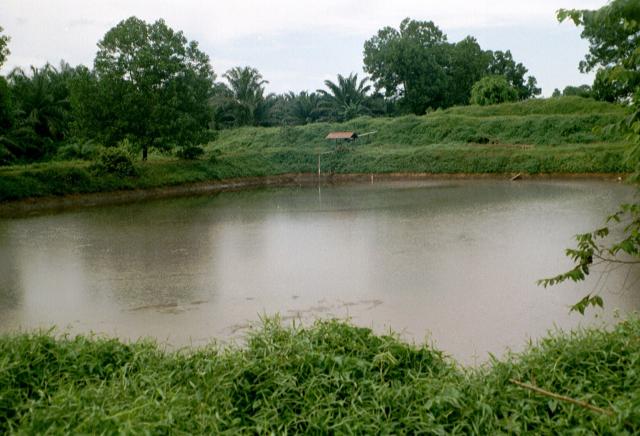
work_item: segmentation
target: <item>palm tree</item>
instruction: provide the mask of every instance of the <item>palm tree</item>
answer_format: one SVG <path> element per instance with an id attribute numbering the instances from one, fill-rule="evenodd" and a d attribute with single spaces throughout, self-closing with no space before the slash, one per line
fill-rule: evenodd
<path id="1" fill-rule="evenodd" d="M 5 150 L 10 152 L 13 158 L 21 160 L 35 160 L 55 151 L 55 144 L 59 141 L 64 140 L 69 130 L 71 118 L 71 110 L 69 98 L 70 92 L 70 84 L 76 70 L 62 61 L 59 70 L 47 63 L 43 68 L 31 67 L 29 74 L 19 68 L 14 69 L 8 76 L 9 85 L 12 103 L 12 126 L 0 140 L 1 144 Z"/>
<path id="2" fill-rule="evenodd" d="M 358 82 L 357 74 L 352 73 L 346 78 L 339 74 L 337 75 L 337 84 L 329 80 L 325 80 L 325 86 L 330 90 L 317 90 L 323 96 L 323 106 L 327 110 L 329 117 L 333 118 L 339 121 L 349 120 L 357 116 L 370 113 L 368 106 L 368 102 L 369 98 L 368 93 L 372 87 L 368 83 L 368 78 L 365 78 Z"/>
<path id="3" fill-rule="evenodd" d="M 303 91 L 296 96 L 293 94 L 289 102 L 289 118 L 296 124 L 305 124 L 314 122 L 319 120 L 321 116 L 321 99 L 318 93 L 310 93 Z"/>
<path id="4" fill-rule="evenodd" d="M 73 69 L 63 62 L 59 70 L 47 63 L 43 68 L 30 67 L 30 75 L 20 68 L 15 68 L 8 76 L 16 111 L 16 117 L 21 125 L 31 127 L 38 136 L 55 140 L 63 140 L 68 128 L 70 106 L 69 99 L 69 79 L 73 73 Z"/>
<path id="5" fill-rule="evenodd" d="M 223 76 L 229 84 L 229 89 L 235 104 L 235 121 L 237 125 L 253 125 L 259 123 L 265 111 L 264 105 L 265 101 L 264 90 L 264 85 L 268 83 L 256 69 L 251 67 L 235 67 L 227 71 Z"/>

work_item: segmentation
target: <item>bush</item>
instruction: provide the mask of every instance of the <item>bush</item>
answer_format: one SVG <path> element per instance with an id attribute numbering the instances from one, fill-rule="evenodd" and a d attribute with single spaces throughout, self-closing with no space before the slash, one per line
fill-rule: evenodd
<path id="1" fill-rule="evenodd" d="M 88 141 L 84 142 L 78 142 L 72 143 L 62 146 L 57 150 L 56 157 L 60 160 L 90 160 L 95 158 L 97 153 L 98 148 L 92 141 Z"/>
<path id="2" fill-rule="evenodd" d="M 221 154 L 222 154 L 221 150 L 216 148 L 216 149 L 211 150 L 209 157 L 209 161 L 212 163 L 216 163 L 219 162 Z"/>
<path id="3" fill-rule="evenodd" d="M 497 76 L 487 76 L 482 78 L 473 85 L 471 93 L 471 104 L 486 105 L 497 104 L 507 102 L 518 101 L 518 95 L 516 89 L 510 85 L 504 76 Z"/>
<path id="4" fill-rule="evenodd" d="M 184 147 L 180 147 L 176 153 L 177 157 L 188 160 L 194 160 L 200 158 L 204 153 L 203 147 L 198 146 L 188 146 Z"/>
<path id="5" fill-rule="evenodd" d="M 100 175 L 111 174 L 126 177 L 132 177 L 138 174 L 130 155 L 127 151 L 119 147 L 110 147 L 106 148 L 102 148 L 98 153 L 95 161 L 91 168 L 93 172 Z"/>

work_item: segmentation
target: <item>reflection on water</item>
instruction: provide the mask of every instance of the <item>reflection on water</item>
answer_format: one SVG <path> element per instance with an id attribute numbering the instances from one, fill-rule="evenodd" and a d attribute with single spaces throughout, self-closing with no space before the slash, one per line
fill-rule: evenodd
<path id="1" fill-rule="evenodd" d="M 171 345 L 202 344 L 214 338 L 227 339 L 241 334 L 261 314 L 280 313 L 285 320 L 321 317 L 350 317 L 357 323 L 381 330 L 391 327 L 407 339 L 421 341 L 427 339 L 465 363 L 486 360 L 488 351 L 499 354 L 507 347 L 520 348 L 528 336 L 538 337 L 554 326 L 568 327 L 595 321 L 593 316 L 569 315 L 567 307 L 595 287 L 602 289 L 607 309 L 601 319 L 609 321 L 614 307 L 626 312 L 640 308 L 640 293 L 627 290 L 638 279 L 624 270 L 614 271 L 602 280 L 579 285 L 569 284 L 545 290 L 534 285 L 536 280 L 568 269 L 570 262 L 562 255 L 575 233 L 593 230 L 618 203 L 632 199 L 633 190 L 618 184 L 589 181 L 528 181 L 515 183 L 477 180 L 402 182 L 318 188 L 288 188 L 225 193 L 216 196 L 174 199 L 113 207 L 95 208 L 37 217 L 0 221 L 0 331 L 56 325 L 72 332 L 96 332 L 128 338 L 152 336 Z"/>

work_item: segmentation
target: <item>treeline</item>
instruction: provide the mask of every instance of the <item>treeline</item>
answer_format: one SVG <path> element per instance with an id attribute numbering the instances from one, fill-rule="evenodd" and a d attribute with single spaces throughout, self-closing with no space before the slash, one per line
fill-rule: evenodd
<path id="1" fill-rule="evenodd" d="M 184 158 L 196 158 L 203 150 L 198 146 L 215 138 L 217 130 L 242 126 L 291 126 L 323 121 L 345 121 L 360 116 L 393 116 L 412 113 L 419 115 L 431 110 L 470 103 L 486 104 L 527 99 L 541 93 L 533 76 L 526 76 L 527 69 L 508 52 L 483 50 L 472 36 L 453 44 L 433 22 L 405 19 L 397 30 L 386 26 L 364 44 L 364 69 L 371 77 L 359 78 L 355 73 L 325 81 L 322 89 L 275 95 L 265 92 L 266 79 L 254 68 L 248 66 L 231 68 L 218 78 L 210 66 L 209 57 L 198 48 L 197 42 L 187 40 L 183 33 L 169 28 L 162 19 L 150 24 L 132 16 L 110 29 L 98 43 L 98 51 L 92 69 L 82 65 L 73 67 L 64 62 L 26 70 L 17 68 L 0 80 L 0 165 L 52 159 L 73 159 L 94 157 L 99 147 L 121 145 L 141 153 L 145 160 L 150 149 L 175 153 Z M 9 38 L 0 29 L 0 66 L 7 59 Z"/>

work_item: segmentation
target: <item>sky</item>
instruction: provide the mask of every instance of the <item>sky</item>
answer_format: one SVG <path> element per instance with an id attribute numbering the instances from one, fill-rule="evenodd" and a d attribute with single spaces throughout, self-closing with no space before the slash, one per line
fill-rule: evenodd
<path id="1" fill-rule="evenodd" d="M 280 92 L 322 89 L 324 80 L 334 80 L 338 73 L 346 75 L 352 72 L 362 76 L 363 43 L 384 26 L 398 27 L 403 18 L 432 21 L 446 33 L 450 42 L 456 42 L 468 35 L 475 36 L 483 49 L 511 50 L 515 60 L 523 63 L 536 78 L 545 96 L 568 85 L 592 84 L 593 75 L 579 73 L 578 64 L 587 52 L 588 43 L 580 38 L 580 29 L 568 22 L 558 23 L 554 15 L 559 8 L 596 9 L 606 4 L 606 0 L 313 0 L 102 0 L 1 0 L 0 5 L 0 25 L 11 38 L 9 46 L 11 54 L 0 73 L 6 74 L 14 67 L 42 66 L 46 61 L 57 65 L 62 58 L 72 65 L 81 64 L 91 66 L 97 50 L 97 43 L 112 26 L 133 15 L 150 22 L 162 18 L 175 30 L 182 30 L 187 38 L 198 42 L 201 50 L 208 54 L 217 77 L 233 66 L 251 66 L 257 68 L 268 82 L 267 92 Z"/>

